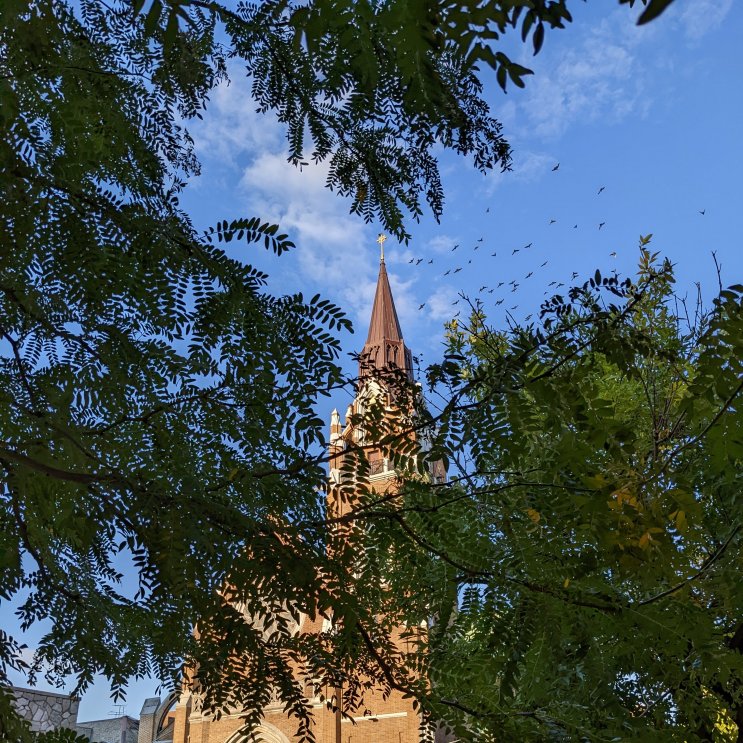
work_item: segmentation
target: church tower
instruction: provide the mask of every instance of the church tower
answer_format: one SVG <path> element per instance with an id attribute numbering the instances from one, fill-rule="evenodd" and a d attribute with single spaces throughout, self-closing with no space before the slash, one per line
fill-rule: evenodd
<path id="1" fill-rule="evenodd" d="M 337 409 L 331 413 L 330 440 L 330 467 L 329 512 L 338 517 L 350 509 L 348 494 L 353 501 L 353 482 L 343 485 L 341 476 L 349 451 L 362 449 L 369 465 L 369 479 L 372 489 L 378 492 L 393 486 L 397 475 L 382 447 L 375 447 L 385 432 L 394 434 L 393 410 L 404 413 L 405 403 L 398 399 L 402 393 L 409 398 L 413 379 L 413 356 L 404 341 L 382 252 L 373 305 L 366 342 L 359 356 L 358 392 L 347 410 L 343 424 Z M 372 408 L 377 412 L 376 431 L 368 431 Z M 366 428 L 359 423 L 366 415 L 367 421 Z"/>
<path id="2" fill-rule="evenodd" d="M 373 496 L 394 495 L 398 488 L 399 475 L 389 455 L 395 444 L 381 446 L 377 436 L 389 436 L 393 441 L 400 432 L 404 436 L 412 420 L 413 356 L 404 341 L 382 252 L 374 300 L 366 342 L 360 354 L 357 392 L 342 421 L 337 409 L 332 411 L 330 427 L 330 463 L 328 497 L 328 514 L 330 523 L 351 513 L 358 507 L 361 490 L 353 474 L 356 468 L 365 469 L 359 462 L 359 451 L 368 468 L 364 476 L 365 491 Z M 394 690 L 385 696 L 380 688 L 364 693 L 364 715 L 359 712 L 350 713 L 355 723 L 340 717 L 333 737 L 323 739 L 323 743 L 420 743 L 420 717 L 409 698 Z M 403 627 L 399 627 L 395 641 L 401 646 L 405 644 Z M 369 431 L 369 419 L 377 421 Z M 349 458 L 355 462 L 348 466 Z"/>
<path id="3" fill-rule="evenodd" d="M 333 530 L 339 518 L 352 512 L 360 489 L 349 472 L 348 461 L 362 452 L 361 460 L 367 492 L 395 494 L 399 475 L 389 456 L 390 446 L 377 446 L 374 433 L 367 424 L 370 412 L 377 411 L 380 430 L 394 431 L 397 425 L 388 421 L 401 406 L 399 395 L 411 395 L 413 377 L 412 354 L 404 341 L 388 278 L 382 249 L 375 295 L 366 342 L 359 356 L 359 378 L 357 392 L 342 421 L 337 409 L 331 413 L 329 448 L 328 529 Z M 412 702 L 396 690 L 386 695 L 380 687 L 365 691 L 362 710 L 332 711 L 320 698 L 312 700 L 315 737 L 318 743 L 417 743 L 421 740 L 419 715 Z M 147 724 L 140 726 L 139 743 L 244 743 L 248 740 L 241 732 L 244 711 L 238 710 L 215 719 L 201 712 L 198 694 L 185 690 L 178 699 L 172 697 L 162 702 L 158 699 L 149 700 Z M 265 708 L 263 720 L 255 734 L 257 743 L 293 743 L 296 739 L 296 723 L 284 710 L 283 704 L 278 698 Z M 303 616 L 295 630 L 300 633 L 320 633 L 328 630 L 329 619 Z M 341 689 L 326 689 L 326 698 L 342 699 Z M 402 645 L 403 627 L 394 640 Z"/>

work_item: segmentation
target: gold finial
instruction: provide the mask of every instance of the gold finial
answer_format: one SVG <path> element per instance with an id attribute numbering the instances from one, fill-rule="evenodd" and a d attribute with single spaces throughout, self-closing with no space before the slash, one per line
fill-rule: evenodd
<path id="1" fill-rule="evenodd" d="M 380 246 L 380 262 L 384 264 L 384 243 L 387 238 L 383 233 L 380 233 L 376 241 Z"/>

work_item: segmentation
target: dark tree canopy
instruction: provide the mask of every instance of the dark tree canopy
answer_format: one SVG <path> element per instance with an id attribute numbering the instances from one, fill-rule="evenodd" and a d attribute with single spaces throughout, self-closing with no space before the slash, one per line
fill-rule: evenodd
<path id="1" fill-rule="evenodd" d="M 38 648 L 37 663 L 53 681 L 72 674 L 83 691 L 97 672 L 105 675 L 118 693 L 131 675 L 154 674 L 174 682 L 185 659 L 197 661 L 217 707 L 234 695 L 260 712 L 272 684 L 298 718 L 307 720 L 303 693 L 282 662 L 288 652 L 311 658 L 315 677 L 349 682 L 359 667 L 397 685 L 385 625 L 370 634 L 383 585 L 400 586 L 392 563 L 371 561 L 362 573 L 344 550 L 328 551 L 322 488 L 325 478 L 323 425 L 314 408 L 318 399 L 340 383 L 338 330 L 350 328 L 341 310 L 318 297 L 273 296 L 248 257 L 257 244 L 280 254 L 293 246 L 289 236 L 257 217 L 228 219 L 216 214 L 214 228 L 199 234 L 178 204 L 178 194 L 199 167 L 185 126 L 204 112 L 210 90 L 225 77 L 227 59 L 239 58 L 248 69 L 257 106 L 287 123 L 289 159 L 299 165 L 309 158 L 330 162 L 329 187 L 348 197 L 352 210 L 406 238 L 405 219 L 418 217 L 426 203 L 438 216 L 444 203 L 433 147 L 440 144 L 472 159 L 478 168 L 509 167 L 509 148 L 482 95 L 484 74 L 492 72 L 501 86 L 521 85 L 528 72 L 498 50 L 498 40 L 512 28 L 538 52 L 547 30 L 571 21 L 566 0 L 480 4 L 331 2 L 238 4 L 234 10 L 213 2 L 8 0 L 2 4 L 0 66 L 0 601 L 17 603 L 24 628 L 44 618 L 51 623 Z M 348 620 L 334 640 L 295 639 L 287 628 L 286 611 L 330 611 Z M 227 579 L 241 589 L 235 599 L 252 614 L 276 621 L 276 641 L 268 644 L 219 594 Z M 434 544 L 420 566 L 449 598 L 457 591 Z M 22 662 L 14 639 L 0 633 L 0 681 Z M 251 675 L 224 678 L 221 653 L 254 659 Z M 430 606 L 391 601 L 390 620 L 427 617 Z M 0 717 L 10 737 L 19 737 L 5 687 L 0 685 Z M 409 548 L 396 518 L 382 517 L 396 528 L 378 531 L 400 542 L 390 555 Z M 443 715 L 420 680 L 412 682 L 427 712 Z M 229 258 L 221 243 L 244 240 L 246 260 Z M 350 576 L 373 575 L 389 583 L 357 581 L 353 590 L 339 590 Z M 377 532 L 360 527 L 348 535 L 362 544 Z M 119 582 L 132 567 L 139 581 L 135 588 Z M 214 630 L 195 636 L 190 631 L 198 620 Z M 442 640 L 429 655 L 432 669 L 445 645 Z M 487 395 L 468 387 L 478 408 Z M 454 677 L 440 685 L 457 693 Z M 656 14 L 667 2 L 646 4 Z M 232 646 L 218 642 L 229 630 Z M 471 537 L 483 537 L 475 520 Z"/>

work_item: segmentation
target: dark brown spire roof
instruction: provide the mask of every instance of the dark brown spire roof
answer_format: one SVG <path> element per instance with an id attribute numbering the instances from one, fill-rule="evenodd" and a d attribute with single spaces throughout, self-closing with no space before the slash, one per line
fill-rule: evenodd
<path id="1" fill-rule="evenodd" d="M 404 370 L 409 378 L 412 379 L 412 355 L 409 349 L 405 346 L 383 258 L 381 259 L 379 273 L 367 340 L 360 357 L 360 376 L 366 376 L 374 367 L 378 370 L 396 368 Z"/>
<path id="2" fill-rule="evenodd" d="M 393 299 L 384 261 L 381 260 L 375 296 L 366 344 L 380 344 L 385 340 L 402 341 L 402 334 Z"/>

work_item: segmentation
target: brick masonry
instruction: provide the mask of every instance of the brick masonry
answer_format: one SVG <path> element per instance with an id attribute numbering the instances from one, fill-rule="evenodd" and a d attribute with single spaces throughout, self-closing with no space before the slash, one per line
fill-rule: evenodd
<path id="1" fill-rule="evenodd" d="M 280 704 L 270 705 L 265 712 L 263 723 L 252 740 L 239 733 L 243 723 L 239 710 L 232 714 L 225 714 L 217 720 L 201 714 L 197 696 L 185 692 L 172 710 L 172 699 L 162 703 L 156 697 L 146 701 L 140 720 L 139 743 L 170 740 L 174 743 L 260 743 L 292 743 L 299 739 L 296 735 L 297 723 L 284 712 Z M 365 693 L 364 713 L 350 712 L 353 718 L 337 720 L 336 714 L 318 701 L 313 710 L 316 743 L 420 743 L 420 719 L 410 700 L 395 692 L 384 698 L 381 689 Z M 384 264 L 382 260 L 367 341 L 364 347 L 360 375 L 363 381 L 373 367 L 382 370 L 392 363 L 399 365 L 412 382 L 412 355 L 403 340 Z M 363 433 L 349 422 L 361 411 L 368 396 L 385 395 L 385 390 L 373 380 L 368 380 L 348 411 L 344 425 L 337 411 L 332 412 L 330 430 L 330 489 L 328 506 L 331 513 L 342 513 L 351 506 L 339 499 L 334 487 L 340 480 L 344 453 L 349 445 L 360 440 Z M 373 472 L 371 487 L 382 493 L 395 485 L 397 475 L 380 452 L 369 451 L 368 456 L 378 465 Z M 312 633 L 322 631 L 322 620 L 304 617 L 298 631 Z M 446 472 L 440 467 L 431 476 L 445 480 Z M 170 725 L 164 725 L 167 710 L 174 718 Z M 333 697 L 333 690 L 326 690 L 326 698 Z"/>

